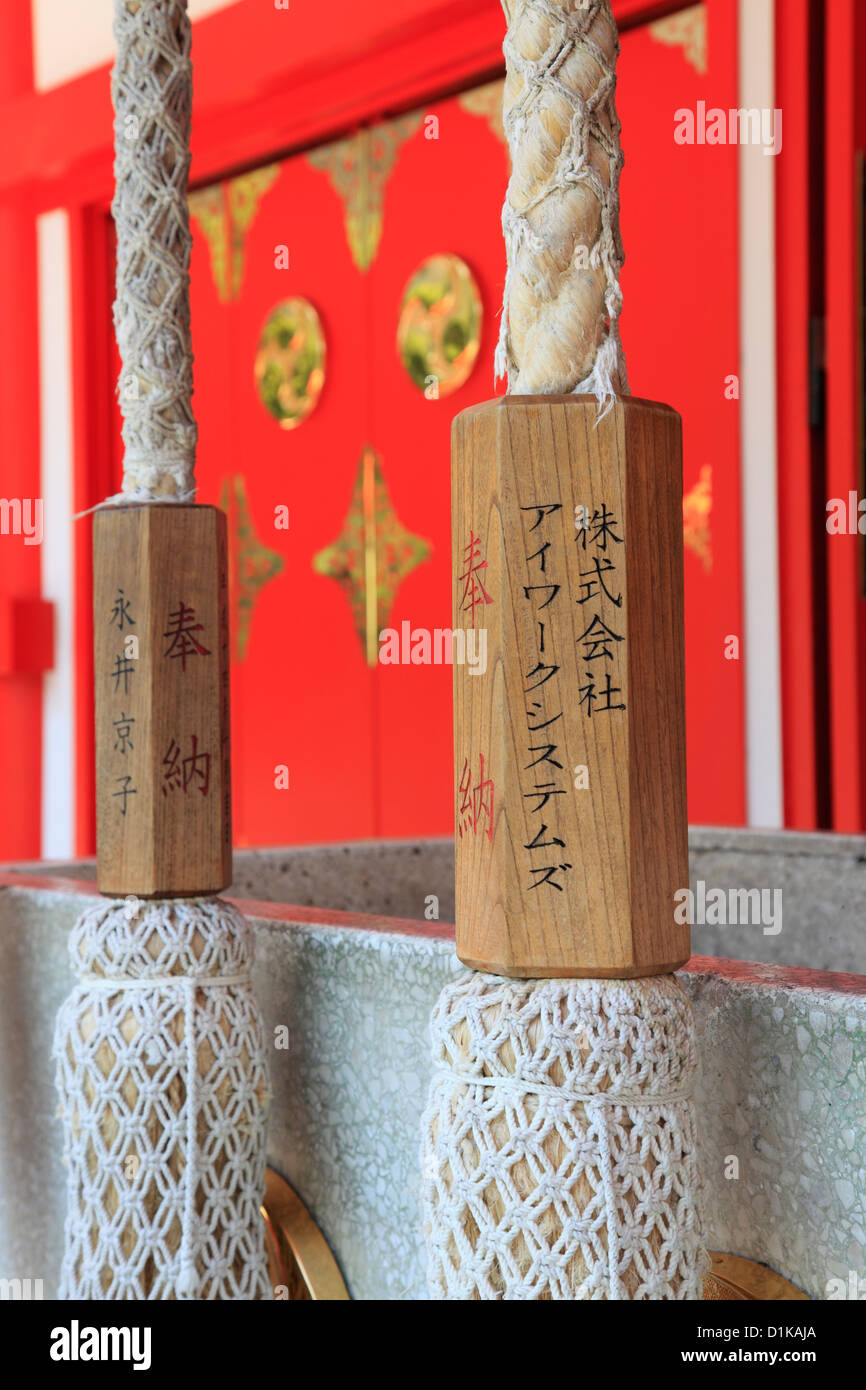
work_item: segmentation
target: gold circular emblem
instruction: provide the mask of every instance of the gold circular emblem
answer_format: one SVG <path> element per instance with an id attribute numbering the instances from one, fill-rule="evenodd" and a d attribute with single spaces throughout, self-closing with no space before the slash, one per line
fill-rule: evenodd
<path id="1" fill-rule="evenodd" d="M 473 370 L 479 349 L 483 303 L 475 279 L 467 264 L 454 254 L 439 254 L 428 259 L 414 272 L 404 291 L 397 333 L 398 353 L 413 384 L 430 400 L 451 394 L 464 384 Z"/>
<path id="2" fill-rule="evenodd" d="M 313 305 L 303 298 L 294 298 L 278 304 L 269 315 L 262 330 L 254 367 L 254 373 L 259 397 L 264 407 L 283 429 L 292 429 L 303 423 L 317 404 L 325 378 L 325 340 L 319 315 Z"/>

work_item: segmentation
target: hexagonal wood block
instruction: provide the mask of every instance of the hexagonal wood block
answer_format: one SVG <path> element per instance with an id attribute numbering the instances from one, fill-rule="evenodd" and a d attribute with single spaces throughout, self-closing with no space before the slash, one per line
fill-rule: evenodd
<path id="1" fill-rule="evenodd" d="M 94 516 L 94 620 L 98 877 L 100 892 L 117 895 L 178 896 L 220 892 L 231 881 L 231 834 L 226 519 L 217 507 L 170 504 L 136 504 L 102 509 Z"/>
<path id="2" fill-rule="evenodd" d="M 477 969 L 518 977 L 570 976 L 631 977 L 671 972 L 690 955 L 689 925 L 675 921 L 675 891 L 688 886 L 685 744 L 681 421 L 671 407 L 624 397 L 600 420 L 594 397 L 503 397 L 458 414 L 452 430 L 452 504 L 454 628 L 486 630 L 486 670 L 481 674 L 479 635 L 469 663 L 454 665 L 457 949 L 462 961 Z"/>

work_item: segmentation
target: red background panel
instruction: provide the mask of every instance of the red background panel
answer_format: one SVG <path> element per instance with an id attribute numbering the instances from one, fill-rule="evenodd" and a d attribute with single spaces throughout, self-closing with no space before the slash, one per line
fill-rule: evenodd
<path id="1" fill-rule="evenodd" d="M 196 227 L 192 308 L 197 414 L 203 428 L 199 454 L 200 500 L 217 502 L 224 480 L 242 475 L 256 533 L 262 545 L 282 557 L 283 570 L 261 589 L 252 617 L 245 658 L 234 664 L 232 729 L 236 843 L 255 844 L 340 838 L 372 833 L 371 675 L 364 665 L 348 606 L 336 583 L 312 572 L 312 556 L 339 535 L 367 434 L 365 353 L 366 341 L 365 287 L 347 248 L 340 205 L 324 176 L 299 155 L 284 162 L 274 185 L 264 194 L 244 244 L 244 276 L 239 297 L 228 305 L 219 301 L 204 240 Z M 326 380 L 318 405 L 300 427 L 284 431 L 262 406 L 255 386 L 254 363 L 263 325 L 276 304 L 302 294 L 320 313 L 327 344 Z M 289 507 L 290 530 L 274 529 L 275 507 Z M 289 790 L 275 788 L 275 767 L 289 767 Z M 276 269 L 275 247 L 289 247 L 289 269 Z"/>
<path id="2" fill-rule="evenodd" d="M 409 621 L 413 628 L 450 628 L 452 624 L 450 505 L 450 422 L 459 411 L 494 395 L 493 362 L 504 274 L 504 252 L 500 224 L 502 198 L 508 175 L 507 149 L 483 117 L 465 111 L 457 98 L 425 107 L 425 113 L 438 119 L 438 139 L 426 139 L 423 126 L 404 146 L 386 191 L 384 229 L 378 255 L 370 271 L 371 349 L 370 399 L 373 441 L 382 454 L 395 508 L 404 524 L 433 542 L 432 557 L 409 576 L 397 594 L 390 627 Z M 378 828 L 383 835 L 452 832 L 452 667 L 444 665 L 383 665 L 378 674 L 380 813 Z M 405 282 L 423 261 L 441 251 L 456 254 L 468 264 L 480 289 L 483 307 L 480 349 L 472 375 L 456 392 L 429 401 L 410 380 L 395 350 L 396 329 Z"/>
<path id="3" fill-rule="evenodd" d="M 196 82 L 193 175 L 198 184 L 413 106 L 440 117 L 439 141 L 425 140 L 422 127 L 402 146 L 385 187 L 382 241 L 370 270 L 359 271 L 348 249 L 343 201 L 302 152 L 286 159 L 244 237 L 244 281 L 236 300 L 219 298 L 205 238 L 197 227 L 191 278 L 201 501 L 218 501 L 227 480 L 243 477 L 256 536 L 283 560 L 282 572 L 262 589 L 253 615 L 246 657 L 233 670 L 235 838 L 241 844 L 451 831 L 450 670 L 446 667 L 367 667 L 346 599 L 335 582 L 312 572 L 312 557 L 341 533 L 364 444 L 379 453 L 395 511 L 405 527 L 432 542 L 432 557 L 406 578 L 397 595 L 390 625 L 450 627 L 448 456 L 450 421 L 455 411 L 493 394 L 492 357 L 504 266 L 498 215 L 508 170 L 504 148 L 483 117 L 469 115 L 455 97 L 425 101 L 425 94 L 454 91 L 501 68 L 502 12 L 492 0 L 384 0 L 368 12 L 342 0 L 330 32 L 298 9 L 287 46 L 285 14 L 248 0 L 195 25 Z M 724 398 L 724 377 L 738 371 L 737 150 L 674 145 L 674 111 L 702 100 L 726 108 L 736 105 L 736 0 L 708 0 L 708 69 L 702 73 L 683 43 L 661 42 L 645 23 L 624 31 L 618 99 L 624 128 L 623 227 L 627 255 L 623 331 L 633 391 L 670 402 L 683 414 L 687 491 L 708 463 L 713 472 L 712 570 L 686 552 L 686 617 L 690 819 L 735 823 L 745 816 L 742 669 L 722 656 L 725 637 L 741 633 L 739 405 Z M 67 202 L 71 208 L 76 475 L 76 507 L 88 506 L 116 487 L 119 468 L 105 212 L 112 177 L 107 67 L 43 96 L 32 93 L 27 47 L 3 47 L 4 128 L 19 132 L 0 155 L 0 190 L 14 189 L 15 204 L 0 209 L 9 290 L 1 391 L 11 408 L 0 413 L 6 493 L 33 494 L 38 466 L 38 411 L 15 409 L 36 377 L 34 210 Z M 429 402 L 408 382 L 393 345 L 400 297 L 411 271 L 435 251 L 453 251 L 468 261 L 480 285 L 486 315 L 475 373 L 456 395 Z M 281 431 L 257 399 L 252 369 L 262 323 L 277 302 L 294 294 L 310 298 L 321 314 L 328 345 L 327 380 L 316 412 L 296 431 Z M 23 809 L 0 824 L 2 855 L 38 853 L 39 678 L 26 689 L 3 688 L 0 727 L 17 731 L 6 764 L 9 781 L 37 788 Z M 78 849 L 92 848 L 92 711 L 90 701 L 89 522 L 76 531 Z M 837 762 L 856 723 L 857 686 L 850 669 L 851 622 L 846 620 L 833 647 Z M 847 185 L 839 243 L 849 259 L 828 254 L 828 275 L 836 269 L 840 354 L 854 342 L 843 304 L 850 303 L 853 267 Z M 38 561 L 28 553 L 19 568 L 6 541 L 0 577 L 4 593 L 38 593 Z M 614 11 L 631 24 L 681 7 L 621 0 Z M 839 546 L 836 580 L 850 620 L 850 564 Z M 840 815 L 860 814 L 842 768 L 836 794 Z M 849 473 L 854 422 L 841 442 L 839 473 Z M 834 188 L 851 176 L 849 153 L 837 151 Z M 841 31 L 854 6 L 835 0 L 829 17 Z M 274 245 L 289 245 L 291 270 L 275 269 Z M 274 506 L 290 508 L 290 531 L 274 530 Z M 277 762 L 290 769 L 290 791 L 273 788 Z M 851 129 L 850 83 L 836 98 Z"/>
<path id="4" fill-rule="evenodd" d="M 688 548 L 685 556 L 687 754 L 689 820 L 698 823 L 742 824 L 745 819 L 745 766 L 742 662 L 724 657 L 726 636 L 742 636 L 739 402 L 725 398 L 725 378 L 739 372 L 737 147 L 674 143 L 674 113 L 681 108 L 696 111 L 698 101 L 726 110 L 737 107 L 737 7 L 733 0 L 711 0 L 707 7 L 707 72 L 699 72 L 683 47 L 663 44 L 646 25 L 623 34 L 617 93 L 625 161 L 621 185 L 622 229 L 626 253 L 622 331 L 632 393 L 671 404 L 683 416 L 684 492 L 695 486 L 704 465 L 712 466 L 711 570 Z"/>
<path id="5" fill-rule="evenodd" d="M 389 665 L 369 670 L 346 596 L 334 581 L 313 572 L 313 556 L 341 532 L 365 444 L 377 451 L 395 513 L 408 530 L 432 543 L 432 554 L 400 584 L 387 626 L 433 629 L 451 627 L 449 427 L 456 412 L 494 394 L 493 359 L 505 267 L 499 216 L 509 166 L 503 141 L 488 121 L 453 97 L 421 107 L 415 131 L 399 142 L 386 179 L 358 165 L 368 207 L 381 196 L 382 232 L 370 267 L 361 269 L 349 251 L 345 199 L 303 153 L 284 160 L 275 184 L 263 195 L 244 241 L 244 279 L 236 298 L 227 303 L 218 296 L 208 249 L 197 225 L 192 277 L 201 500 L 217 500 L 226 477 L 242 474 L 258 538 L 283 557 L 284 571 L 260 591 L 245 657 L 234 668 L 235 837 L 239 844 L 450 832 L 453 827 L 451 752 L 451 669 L 444 665 Z M 745 819 L 742 665 L 723 656 L 727 637 L 741 636 L 739 403 L 725 398 L 725 378 L 738 373 L 737 258 L 737 149 L 675 144 L 674 113 L 680 107 L 736 105 L 736 7 L 732 0 L 710 0 L 709 69 L 703 73 L 682 44 L 665 43 L 646 26 L 624 34 L 619 93 L 626 159 L 622 188 L 625 245 L 623 332 L 634 393 L 672 403 L 683 415 L 687 492 L 708 464 L 712 470 L 711 569 L 686 552 L 686 607 L 690 816 L 697 821 L 737 823 Z M 404 286 L 423 260 L 445 251 L 466 260 L 478 283 L 484 310 L 480 350 L 473 374 L 456 393 L 429 401 L 410 381 L 396 350 L 396 332 Z M 303 424 L 287 433 L 270 418 L 258 399 L 252 370 L 261 327 L 272 308 L 292 294 L 309 299 L 319 311 L 327 339 L 326 382 L 317 407 Z M 274 506 L 290 507 L 291 531 L 273 531 Z M 274 789 L 274 766 L 289 765 L 291 790 Z M 288 245 L 291 269 L 275 269 L 275 249 Z"/>
<path id="6" fill-rule="evenodd" d="M 3 277 L 3 329 L 0 333 L 0 496 L 7 499 L 40 498 L 38 393 L 33 387 L 38 378 L 37 257 L 35 225 L 25 201 L 5 199 L 0 204 L 0 273 Z M 0 800 L 0 852 L 7 857 L 39 853 L 40 821 L 42 699 L 40 674 L 19 671 L 0 678 L 0 763 L 7 792 Z M 0 14 L 0 102 L 13 102 L 28 91 L 32 81 L 32 50 L 28 12 L 23 7 L 5 6 Z M 40 547 L 25 546 L 23 535 L 0 534 L 0 594 L 6 601 L 39 597 L 41 584 Z"/>
<path id="7" fill-rule="evenodd" d="M 827 499 L 847 499 L 850 490 L 862 495 L 860 264 L 862 260 L 857 152 L 866 146 L 866 101 L 857 80 L 857 35 L 863 35 L 863 6 L 851 0 L 832 0 L 827 9 L 826 121 L 826 334 L 827 410 L 826 465 Z M 861 596 L 861 539 L 857 533 L 828 536 L 826 547 L 830 612 L 829 639 L 833 828 L 852 832 L 863 825 L 863 793 L 866 741 L 863 737 L 863 667 L 866 644 L 866 609 Z"/>

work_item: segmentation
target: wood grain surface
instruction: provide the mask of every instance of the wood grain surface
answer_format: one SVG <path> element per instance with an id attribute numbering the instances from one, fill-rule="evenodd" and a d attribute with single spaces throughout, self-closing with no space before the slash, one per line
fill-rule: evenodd
<path id="1" fill-rule="evenodd" d="M 226 596 L 227 566 L 225 514 L 215 507 L 142 504 L 101 509 L 94 518 L 94 611 L 98 881 L 100 892 L 113 895 L 168 896 L 220 892 L 231 880 L 231 818 L 229 744 L 229 681 Z"/>
<path id="2" fill-rule="evenodd" d="M 684 676 L 681 422 L 667 405 L 624 398 L 599 420 L 595 398 L 506 396 L 460 413 L 452 430 L 452 505 L 454 628 L 486 630 L 486 669 L 454 665 L 457 949 L 462 960 L 474 968 L 517 977 L 571 976 L 630 977 L 670 972 L 689 958 L 689 924 L 675 921 L 675 890 L 688 887 Z"/>

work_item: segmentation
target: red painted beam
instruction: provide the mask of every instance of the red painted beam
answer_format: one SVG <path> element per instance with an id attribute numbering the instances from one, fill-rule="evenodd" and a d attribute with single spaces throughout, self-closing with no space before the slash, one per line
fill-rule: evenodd
<path id="1" fill-rule="evenodd" d="M 258 0 L 245 0 L 194 24 L 195 97 L 192 142 L 192 180 L 201 184 L 229 171 L 334 136 L 356 124 L 457 89 L 501 70 L 504 21 L 499 0 L 377 0 L 376 5 L 359 5 L 356 0 L 334 0 L 325 24 L 316 5 L 279 10 Z M 0 191 L 28 187 L 37 208 L 108 199 L 112 185 L 112 118 L 109 65 L 105 65 L 45 93 L 19 92 L 0 106 L 0 128 L 16 135 L 0 145 Z M 614 0 L 614 11 L 622 30 L 685 7 L 691 0 Z"/>

